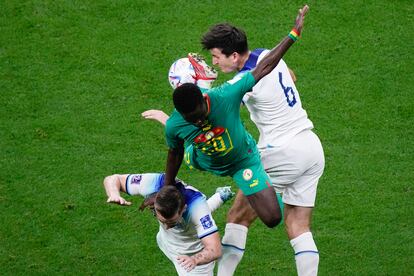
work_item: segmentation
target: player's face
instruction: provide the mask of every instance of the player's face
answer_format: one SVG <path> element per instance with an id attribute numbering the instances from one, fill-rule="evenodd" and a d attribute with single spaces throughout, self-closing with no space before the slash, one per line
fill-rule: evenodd
<path id="1" fill-rule="evenodd" d="M 182 208 L 184 209 L 178 212 L 172 217 L 167 219 L 162 216 L 157 210 L 155 207 L 155 213 L 158 220 L 164 225 L 167 230 L 174 227 L 181 221 L 182 216 L 183 212 L 184 214 L 185 208 Z"/>
<path id="2" fill-rule="evenodd" d="M 186 121 L 196 126 L 197 127 L 201 128 L 207 124 L 207 116 L 208 114 L 207 105 L 204 100 L 202 104 L 197 105 L 194 111 L 187 113 L 183 113 L 181 114 Z"/>
<path id="3" fill-rule="evenodd" d="M 213 48 L 209 50 L 212 56 L 212 61 L 213 65 L 218 66 L 222 72 L 227 73 L 233 72 L 237 70 L 238 66 L 237 62 L 238 60 L 238 54 L 234 53 L 227 57 L 226 55 L 222 53 L 221 49 L 217 48 Z"/>

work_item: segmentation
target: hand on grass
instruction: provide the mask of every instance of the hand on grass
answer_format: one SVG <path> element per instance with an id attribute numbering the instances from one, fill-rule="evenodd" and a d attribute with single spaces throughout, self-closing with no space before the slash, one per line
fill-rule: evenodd
<path id="1" fill-rule="evenodd" d="M 119 196 L 111 196 L 107 199 L 107 203 L 114 203 L 120 205 L 124 205 L 128 206 L 132 204 L 132 203 L 124 199 L 123 197 Z"/>

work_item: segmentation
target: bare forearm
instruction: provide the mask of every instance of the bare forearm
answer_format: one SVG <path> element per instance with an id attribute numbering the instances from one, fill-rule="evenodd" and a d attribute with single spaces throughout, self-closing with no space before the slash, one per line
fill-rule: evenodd
<path id="1" fill-rule="evenodd" d="M 194 261 L 195 261 L 196 265 L 200 265 L 209 263 L 221 257 L 221 252 L 218 251 L 220 250 L 214 250 L 214 248 L 204 248 L 203 250 L 196 254 L 191 257 Z"/>
<path id="2" fill-rule="evenodd" d="M 165 180 L 165 184 L 168 185 L 175 183 L 175 179 L 177 175 L 183 159 L 184 153 L 184 149 L 182 148 L 178 148 L 180 149 L 169 149 L 167 158 L 167 162 Z"/>
<path id="3" fill-rule="evenodd" d="M 252 72 L 253 76 L 257 82 L 262 78 L 271 72 L 277 65 L 282 58 L 283 56 L 294 42 L 291 38 L 287 37 L 285 39 L 274 48 L 259 62 L 257 66 Z"/>
<path id="4" fill-rule="evenodd" d="M 252 72 L 253 76 L 257 82 L 262 78 L 268 74 L 276 67 L 280 60 L 290 47 L 297 39 L 300 34 L 303 27 L 304 21 L 305 16 L 309 8 L 306 4 L 302 9 L 300 9 L 295 21 L 295 25 L 294 29 L 290 32 L 288 36 L 283 39 L 280 43 L 267 54 Z"/>

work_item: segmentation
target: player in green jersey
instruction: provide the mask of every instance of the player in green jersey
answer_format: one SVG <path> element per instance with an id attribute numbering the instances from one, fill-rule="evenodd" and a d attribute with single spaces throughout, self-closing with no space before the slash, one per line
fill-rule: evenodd
<path id="1" fill-rule="evenodd" d="M 269 227 L 275 227 L 281 220 L 281 213 L 274 189 L 270 186 L 270 181 L 261 164 L 255 142 L 243 126 L 240 117 L 240 103 L 244 94 L 249 91 L 259 80 L 272 71 L 284 54 L 295 41 L 302 28 L 304 20 L 308 7 L 304 6 L 300 11 L 296 20 L 295 29 L 274 48 L 268 54 L 252 71 L 230 81 L 219 87 L 208 90 L 204 95 L 195 84 L 185 84 L 175 89 L 173 96 L 174 105 L 176 109 L 166 123 L 166 133 L 167 143 L 169 147 L 165 180 L 166 185 L 173 184 L 185 154 L 185 160 L 188 165 L 195 168 L 208 171 L 221 176 L 231 176 L 246 196 L 249 202 L 261 220 Z"/>

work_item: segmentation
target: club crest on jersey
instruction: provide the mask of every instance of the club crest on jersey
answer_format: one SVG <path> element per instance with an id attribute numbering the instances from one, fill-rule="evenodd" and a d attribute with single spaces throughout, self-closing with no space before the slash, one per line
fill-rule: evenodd
<path id="1" fill-rule="evenodd" d="M 210 140 L 217 136 L 219 136 L 226 130 L 222 127 L 216 127 L 204 133 L 199 134 L 194 140 L 195 143 L 205 143 Z"/>
<path id="2" fill-rule="evenodd" d="M 200 221 L 204 229 L 208 229 L 212 227 L 213 225 L 213 223 L 211 219 L 210 215 L 207 215 L 205 216 L 201 218 L 200 217 Z"/>
<path id="3" fill-rule="evenodd" d="M 245 169 L 243 172 L 243 178 L 245 181 L 249 181 L 252 178 L 253 174 L 252 170 L 250 169 Z"/>
<path id="4" fill-rule="evenodd" d="M 141 181 L 142 177 L 142 175 L 133 175 L 131 178 L 131 184 L 135 184 L 139 185 Z"/>

